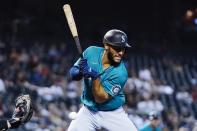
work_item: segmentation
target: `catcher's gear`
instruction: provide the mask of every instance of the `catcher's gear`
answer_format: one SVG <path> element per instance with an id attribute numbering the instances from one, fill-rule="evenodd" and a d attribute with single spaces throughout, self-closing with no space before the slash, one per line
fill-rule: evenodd
<path id="1" fill-rule="evenodd" d="M 8 129 L 8 125 L 7 120 L 0 120 L 0 131 L 3 131 Z"/>
<path id="2" fill-rule="evenodd" d="M 11 126 L 10 128 L 13 129 L 14 128 L 18 128 L 21 124 L 21 123 L 20 119 L 13 119 L 13 118 L 9 120 L 9 122 Z"/>
<path id="3" fill-rule="evenodd" d="M 23 124 L 30 120 L 33 114 L 33 110 L 30 96 L 28 94 L 26 95 L 22 95 L 18 97 L 17 97 L 14 111 L 12 117 L 11 121 L 10 119 L 9 122 L 11 124 L 11 128 L 16 128 L 21 124 Z"/>
<path id="4" fill-rule="evenodd" d="M 115 29 L 111 29 L 113 30 L 109 30 L 104 36 L 103 41 L 104 44 L 107 44 L 120 47 L 131 47 L 127 42 L 127 36 L 123 31 Z"/>

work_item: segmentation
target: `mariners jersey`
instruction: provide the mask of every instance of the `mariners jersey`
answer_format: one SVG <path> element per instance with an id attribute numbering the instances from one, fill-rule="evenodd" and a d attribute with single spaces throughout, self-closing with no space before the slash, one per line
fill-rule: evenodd
<path id="1" fill-rule="evenodd" d="M 160 126 L 159 126 L 155 128 L 154 128 L 149 124 L 151 123 L 147 124 L 142 128 L 138 130 L 141 131 L 161 131 L 162 130 Z"/>
<path id="2" fill-rule="evenodd" d="M 100 75 L 100 82 L 102 85 L 104 89 L 112 98 L 109 100 L 103 103 L 96 103 L 93 96 L 92 89 L 92 82 L 94 82 L 90 79 L 84 79 L 83 84 L 83 90 L 81 98 L 82 103 L 90 109 L 97 111 L 108 111 L 116 109 L 123 105 L 125 101 L 125 97 L 123 92 L 123 88 L 125 84 L 128 77 L 127 71 L 123 62 L 122 60 L 119 65 L 115 67 L 116 66 L 111 66 L 105 69 L 103 68 L 102 61 L 102 57 L 104 52 L 104 48 L 100 47 L 93 46 L 89 46 L 83 53 L 83 58 L 87 59 L 87 62 L 89 66 L 90 67 L 94 70 L 98 72 Z M 77 62 L 76 61 L 75 66 L 78 66 L 78 61 L 79 63 L 80 57 Z"/>

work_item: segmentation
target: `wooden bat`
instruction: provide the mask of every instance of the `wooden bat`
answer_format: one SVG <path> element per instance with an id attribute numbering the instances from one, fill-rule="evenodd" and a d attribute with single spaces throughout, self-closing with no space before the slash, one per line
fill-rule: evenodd
<path id="1" fill-rule="evenodd" d="M 76 44 L 77 48 L 78 51 L 81 56 L 82 56 L 82 49 L 79 39 L 77 30 L 74 18 L 72 12 L 71 8 L 69 4 L 65 4 L 63 7 L 64 12 L 69 26 L 71 32 Z"/>

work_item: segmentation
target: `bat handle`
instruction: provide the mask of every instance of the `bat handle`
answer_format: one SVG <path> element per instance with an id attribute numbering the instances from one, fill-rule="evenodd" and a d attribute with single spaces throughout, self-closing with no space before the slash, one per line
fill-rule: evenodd
<path id="1" fill-rule="evenodd" d="M 76 36 L 74 38 L 77 48 L 77 49 L 79 53 L 81 58 L 83 58 L 82 52 L 82 48 L 80 43 L 79 38 L 80 37 Z"/>
<path id="2" fill-rule="evenodd" d="M 83 58 L 83 54 L 81 52 L 80 57 Z"/>

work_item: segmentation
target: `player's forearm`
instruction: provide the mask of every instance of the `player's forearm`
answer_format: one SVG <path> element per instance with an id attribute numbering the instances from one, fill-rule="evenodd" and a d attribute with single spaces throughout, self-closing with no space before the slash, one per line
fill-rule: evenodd
<path id="1" fill-rule="evenodd" d="M 95 101 L 98 103 L 102 103 L 110 99 L 111 98 L 109 94 L 106 92 L 105 91 L 100 82 L 99 78 L 97 78 L 97 79 L 93 81 L 93 86 L 92 90 L 94 97 Z"/>

